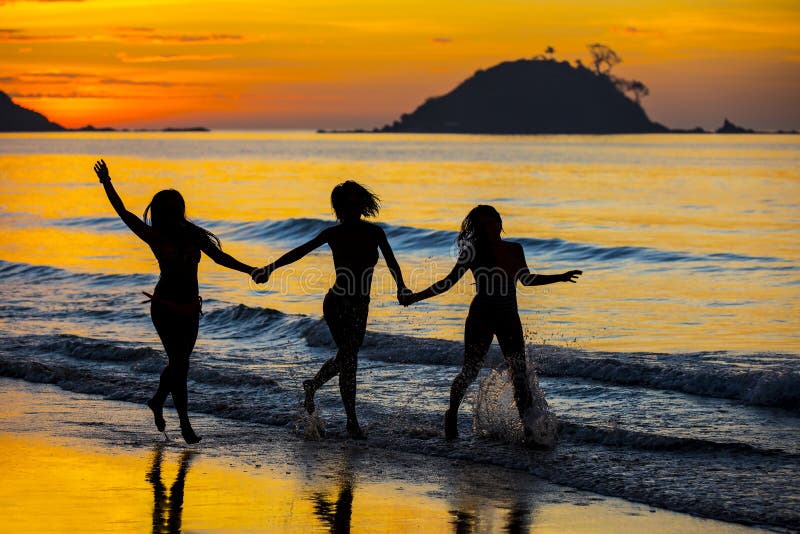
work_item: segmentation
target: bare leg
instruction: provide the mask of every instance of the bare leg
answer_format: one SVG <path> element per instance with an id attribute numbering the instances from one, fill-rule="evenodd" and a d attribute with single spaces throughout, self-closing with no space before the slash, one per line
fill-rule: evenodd
<path id="1" fill-rule="evenodd" d="M 465 323 L 464 345 L 465 347 L 464 362 L 462 369 L 453 381 L 450 392 L 450 403 L 449 408 L 445 414 L 445 438 L 450 439 L 458 438 L 457 421 L 458 410 L 469 386 L 477 377 L 485 356 L 488 351 L 493 335 L 493 326 L 489 318 L 480 312 L 478 305 L 474 300 Z"/>
<path id="2" fill-rule="evenodd" d="M 153 413 L 156 427 L 160 432 L 164 432 L 166 423 L 163 416 L 163 405 L 170 392 L 170 368 L 168 364 L 161 374 L 158 389 L 152 398 L 146 402 Z"/>
<path id="3" fill-rule="evenodd" d="M 202 439 L 196 435 L 190 423 L 188 412 L 188 388 L 187 384 L 188 376 L 188 358 L 185 364 L 179 366 L 171 365 L 172 370 L 172 392 L 173 402 L 178 413 L 182 435 L 187 443 L 192 444 L 199 442 Z"/>
<path id="4" fill-rule="evenodd" d="M 364 435 L 358 423 L 355 407 L 357 362 L 358 350 L 364 338 L 368 313 L 368 300 L 339 297 L 330 292 L 326 295 L 323 305 L 323 314 L 338 349 L 336 356 L 326 362 L 314 378 L 303 382 L 306 410 L 311 414 L 315 409 L 313 396 L 316 390 L 338 373 L 340 392 L 347 417 L 347 431 L 350 436 L 357 439 L 363 439 Z"/>
<path id="5" fill-rule="evenodd" d="M 356 439 L 364 439 L 364 434 L 360 427 L 357 419 L 355 406 L 356 394 L 357 349 L 351 349 L 347 350 L 341 349 L 337 355 L 341 362 L 340 366 L 339 381 L 340 392 L 347 418 L 347 430 L 349 435 Z"/>
<path id="6" fill-rule="evenodd" d="M 156 415 L 166 397 L 164 393 L 165 388 L 164 384 L 165 380 L 172 395 L 174 404 L 179 417 L 182 434 L 187 443 L 192 444 L 199 442 L 201 438 L 194 433 L 189 420 L 188 411 L 188 389 L 187 385 L 189 360 L 197 338 L 198 328 L 198 317 L 179 315 L 154 303 L 151 307 L 151 317 L 167 354 L 169 360 L 169 364 L 162 374 L 158 391 L 148 404 Z"/>
<path id="7" fill-rule="evenodd" d="M 314 396 L 315 392 L 323 385 L 337 374 L 339 373 L 340 367 L 339 363 L 340 359 L 339 352 L 336 356 L 326 361 L 313 379 L 304 381 L 302 385 L 304 390 L 305 396 L 304 406 L 309 414 L 315 412 Z"/>
<path id="8" fill-rule="evenodd" d="M 529 422 L 527 415 L 533 404 L 532 394 L 528 380 L 526 350 L 523 332 L 518 313 L 503 318 L 498 323 L 498 340 L 508 366 L 514 389 L 514 396 L 518 411 L 523 424 L 524 435 L 527 445 L 539 448 L 548 448 L 549 446 L 534 440 L 534 430 L 529 426 Z"/>
<path id="9" fill-rule="evenodd" d="M 514 389 L 515 401 L 520 417 L 524 419 L 525 414 L 532 404 L 532 395 L 528 382 L 525 342 L 519 315 L 516 313 L 500 318 L 497 329 L 498 341 L 508 366 Z"/>

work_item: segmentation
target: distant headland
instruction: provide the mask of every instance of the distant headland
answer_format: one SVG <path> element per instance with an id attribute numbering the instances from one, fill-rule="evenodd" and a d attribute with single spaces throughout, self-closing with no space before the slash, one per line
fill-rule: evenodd
<path id="1" fill-rule="evenodd" d="M 80 128 L 70 129 L 48 119 L 40 113 L 16 104 L 9 95 L 0 90 L 0 132 L 54 132 L 77 131 L 95 132 L 132 131 L 142 132 L 147 131 L 176 132 L 205 132 L 210 130 L 204 127 L 148 129 L 116 129 L 107 127 L 99 128 L 89 125 Z"/>
<path id="2" fill-rule="evenodd" d="M 578 59 L 575 65 L 554 59 L 553 47 L 548 47 L 544 54 L 531 59 L 503 62 L 484 70 L 479 70 L 445 95 L 428 99 L 411 113 L 402 114 L 399 119 L 382 127 L 369 130 L 352 130 L 348 132 L 506 134 L 624 134 L 647 133 L 710 133 L 699 127 L 690 130 L 672 129 L 650 120 L 641 105 L 641 98 L 650 94 L 644 82 L 619 78 L 611 73 L 613 66 L 622 61 L 608 46 L 596 43 L 588 46 L 591 56 L 589 68 Z M 733 124 L 726 118 L 723 125 L 713 133 L 798 133 L 797 131 L 759 132 Z M 345 131 L 317 130 L 321 133 L 337 133 Z"/>

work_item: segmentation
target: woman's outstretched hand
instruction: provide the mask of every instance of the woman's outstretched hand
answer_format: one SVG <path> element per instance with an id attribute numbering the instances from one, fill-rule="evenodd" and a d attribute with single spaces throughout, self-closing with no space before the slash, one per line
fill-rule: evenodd
<path id="1" fill-rule="evenodd" d="M 563 282 L 567 282 L 576 283 L 579 276 L 583 274 L 581 270 L 571 270 L 561 275 Z"/>
<path id="2" fill-rule="evenodd" d="M 109 173 L 108 168 L 105 162 L 101 159 L 94 164 L 94 169 L 99 179 L 100 183 L 104 184 L 111 181 Z"/>

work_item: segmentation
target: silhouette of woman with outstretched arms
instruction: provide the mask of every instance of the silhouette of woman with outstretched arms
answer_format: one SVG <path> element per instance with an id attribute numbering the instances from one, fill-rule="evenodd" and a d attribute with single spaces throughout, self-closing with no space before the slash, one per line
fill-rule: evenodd
<path id="1" fill-rule="evenodd" d="M 295 262 L 324 244 L 328 244 L 332 252 L 336 275 L 335 282 L 324 298 L 323 315 L 338 349 L 336 356 L 326 361 L 314 378 L 303 382 L 305 397 L 304 405 L 309 414 L 315 411 L 314 392 L 338 373 L 340 391 L 347 418 L 347 432 L 352 438 L 361 439 L 365 437 L 359 425 L 355 411 L 357 355 L 365 334 L 373 273 L 380 250 L 398 287 L 398 298 L 407 292 L 400 268 L 382 228 L 362 219 L 378 215 L 380 207 L 379 198 L 365 187 L 351 180 L 336 185 L 331 194 L 331 203 L 339 223 L 324 230 L 315 238 L 287 253 L 274 262 L 253 273 L 253 281 L 264 284 L 276 269 Z"/>
<path id="2" fill-rule="evenodd" d="M 212 233 L 186 220 L 184 199 L 178 191 L 169 189 L 157 192 L 145 210 L 143 220 L 127 210 L 112 183 L 106 163 L 101 159 L 95 164 L 94 169 L 113 208 L 133 233 L 149 245 L 159 264 L 160 278 L 152 294 L 144 293 L 150 300 L 152 321 L 168 355 L 168 364 L 161 374 L 158 390 L 147 403 L 153 413 L 156 427 L 163 432 L 165 428 L 163 405 L 170 392 L 179 417 L 182 436 L 190 445 L 200 441 L 189 422 L 187 382 L 189 360 L 197 338 L 202 299 L 199 295 L 197 271 L 202 251 L 221 266 L 249 274 L 255 269 L 222 252 L 219 239 Z"/>
<path id="3" fill-rule="evenodd" d="M 516 406 L 523 421 L 527 440 L 533 438 L 531 431 L 526 424 L 526 413 L 532 404 L 532 396 L 527 379 L 525 343 L 516 301 L 516 283 L 519 282 L 528 287 L 563 282 L 575 282 L 582 271 L 574 270 L 558 275 L 533 274 L 529 271 L 521 244 L 501 240 L 502 219 L 494 207 L 486 205 L 477 205 L 463 220 L 458 238 L 459 256 L 456 264 L 447 276 L 423 291 L 409 295 L 405 294 L 400 297 L 401 304 L 408 305 L 440 294 L 448 290 L 470 269 L 473 273 L 476 285 L 476 294 L 471 304 L 465 324 L 464 341 L 464 362 L 462 370 L 453 381 L 450 393 L 450 404 L 444 419 L 445 435 L 448 440 L 458 438 L 457 412 L 469 385 L 476 379 L 484 358 L 495 335 L 508 365 L 513 382 Z"/>

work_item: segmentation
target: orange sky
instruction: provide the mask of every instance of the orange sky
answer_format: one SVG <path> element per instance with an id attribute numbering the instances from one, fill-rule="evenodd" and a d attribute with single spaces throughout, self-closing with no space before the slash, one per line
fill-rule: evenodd
<path id="1" fill-rule="evenodd" d="M 88 123 L 121 127 L 205 125 L 216 128 L 339 128 L 380 126 L 417 107 L 426 97 L 445 93 L 477 69 L 505 60 L 534 56 L 552 44 L 559 60 L 587 59 L 586 43 L 607 43 L 624 59 L 614 72 L 646 82 L 652 93 L 643 102 L 651 118 L 672 127 L 717 127 L 725 116 L 746 126 L 765 129 L 800 128 L 800 3 L 796 0 L 597 1 L 469 0 L 282 1 L 246 0 L 213 3 L 202 0 L 143 1 L 125 0 L 0 0 L 0 87 L 18 102 L 72 128 Z"/>

